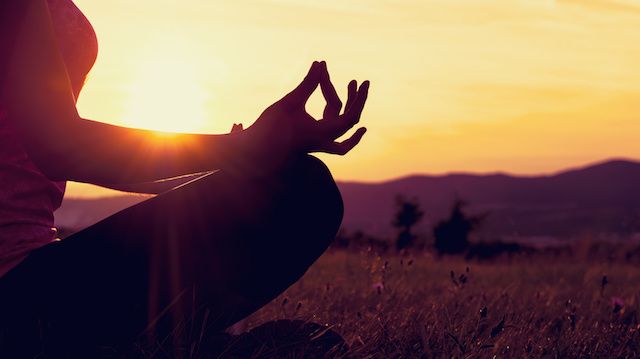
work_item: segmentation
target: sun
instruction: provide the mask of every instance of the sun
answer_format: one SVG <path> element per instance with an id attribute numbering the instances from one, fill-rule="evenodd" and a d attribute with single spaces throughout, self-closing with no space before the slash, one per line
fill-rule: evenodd
<path id="1" fill-rule="evenodd" d="M 203 132 L 210 127 L 213 120 L 207 110 L 207 103 L 212 95 L 203 82 L 202 72 L 199 65 L 198 57 L 184 48 L 177 46 L 173 47 L 165 43 L 161 46 L 157 46 L 146 49 L 140 59 L 140 66 L 125 89 L 128 95 L 127 107 L 121 124 L 130 127 L 149 129 L 157 131 L 190 133 L 195 132 Z"/>

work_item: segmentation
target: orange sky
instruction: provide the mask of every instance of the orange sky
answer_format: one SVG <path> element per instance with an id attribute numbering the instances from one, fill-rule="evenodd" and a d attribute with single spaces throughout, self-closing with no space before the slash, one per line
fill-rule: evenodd
<path id="1" fill-rule="evenodd" d="M 190 132 L 224 132 L 236 121 L 249 126 L 262 110 L 297 84 L 313 59 L 326 60 L 342 95 L 350 78 L 372 80 L 371 93 L 362 121 L 370 129 L 360 146 L 345 158 L 324 157 L 338 179 L 380 180 L 418 172 L 440 173 L 454 171 L 541 173 L 611 157 L 640 157 L 640 45 L 640 1 L 450 0 L 325 0 L 321 2 L 286 0 L 217 1 L 209 0 L 75 0 L 96 28 L 100 43 L 99 58 L 79 102 L 80 113 L 87 118 L 130 126 Z M 310 110 L 319 114 L 319 97 L 315 98 Z M 71 185 L 70 194 L 88 193 Z"/>

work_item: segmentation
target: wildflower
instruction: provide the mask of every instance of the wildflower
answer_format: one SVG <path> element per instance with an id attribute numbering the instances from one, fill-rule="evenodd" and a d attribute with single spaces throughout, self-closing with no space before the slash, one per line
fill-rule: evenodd
<path id="1" fill-rule="evenodd" d="M 480 317 L 482 318 L 486 318 L 488 314 L 488 309 L 485 305 L 480 311 Z"/>
<path id="2" fill-rule="evenodd" d="M 573 312 L 569 314 L 568 317 L 571 327 L 572 330 L 575 330 L 576 326 L 576 321 L 577 317 L 575 312 Z"/>
<path id="3" fill-rule="evenodd" d="M 468 279 L 467 275 L 461 274 L 458 279 L 461 284 L 466 284 Z"/>
<path id="4" fill-rule="evenodd" d="M 384 283 L 382 282 L 377 282 L 372 285 L 372 288 L 378 292 L 379 295 L 384 289 Z"/>
<path id="5" fill-rule="evenodd" d="M 459 286 L 458 282 L 457 282 L 455 273 L 452 269 L 450 272 L 450 278 L 452 282 L 455 286 Z"/>
<path id="6" fill-rule="evenodd" d="M 612 296 L 611 301 L 613 308 L 613 313 L 620 313 L 621 311 L 624 307 L 624 302 L 622 298 L 618 297 L 613 297 Z"/>
<path id="7" fill-rule="evenodd" d="M 600 288 L 601 293 L 602 295 L 604 291 L 606 286 L 609 282 L 607 276 L 605 275 L 604 274 L 601 280 L 601 290 Z"/>
<path id="8" fill-rule="evenodd" d="M 491 337 L 494 338 L 500 334 L 504 329 L 505 322 L 505 318 L 503 317 L 501 321 L 491 330 Z"/>

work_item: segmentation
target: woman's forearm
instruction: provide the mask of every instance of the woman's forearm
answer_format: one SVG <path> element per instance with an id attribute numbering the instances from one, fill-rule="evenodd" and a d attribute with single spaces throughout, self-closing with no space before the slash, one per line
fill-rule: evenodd
<path id="1" fill-rule="evenodd" d="M 60 146 L 59 155 L 53 154 L 59 167 L 48 168 L 48 175 L 54 178 L 101 184 L 136 183 L 173 177 L 181 175 L 218 169 L 245 171 L 253 165 L 246 132 L 218 135 L 183 134 L 163 133 L 120 127 L 87 120 L 79 120 L 70 128 L 71 132 L 61 140 L 69 142 Z"/>

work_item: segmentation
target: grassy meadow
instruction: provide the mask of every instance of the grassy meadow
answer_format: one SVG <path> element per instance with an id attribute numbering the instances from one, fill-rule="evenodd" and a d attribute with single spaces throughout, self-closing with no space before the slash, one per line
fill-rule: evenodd
<path id="1" fill-rule="evenodd" d="M 557 358 L 631 358 L 640 356 L 640 326 L 637 321 L 640 308 L 640 268 L 637 263 L 614 255 L 594 258 L 586 251 L 569 256 L 528 255 L 497 259 L 490 262 L 468 262 L 459 257 L 437 258 L 427 253 L 379 255 L 370 251 L 329 251 L 303 277 L 279 297 L 246 320 L 249 328 L 277 319 L 297 319 L 321 324 L 340 334 L 349 346 L 348 357 L 361 358 L 422 358 L 445 357 L 468 358 L 511 358 L 534 357 Z"/>

